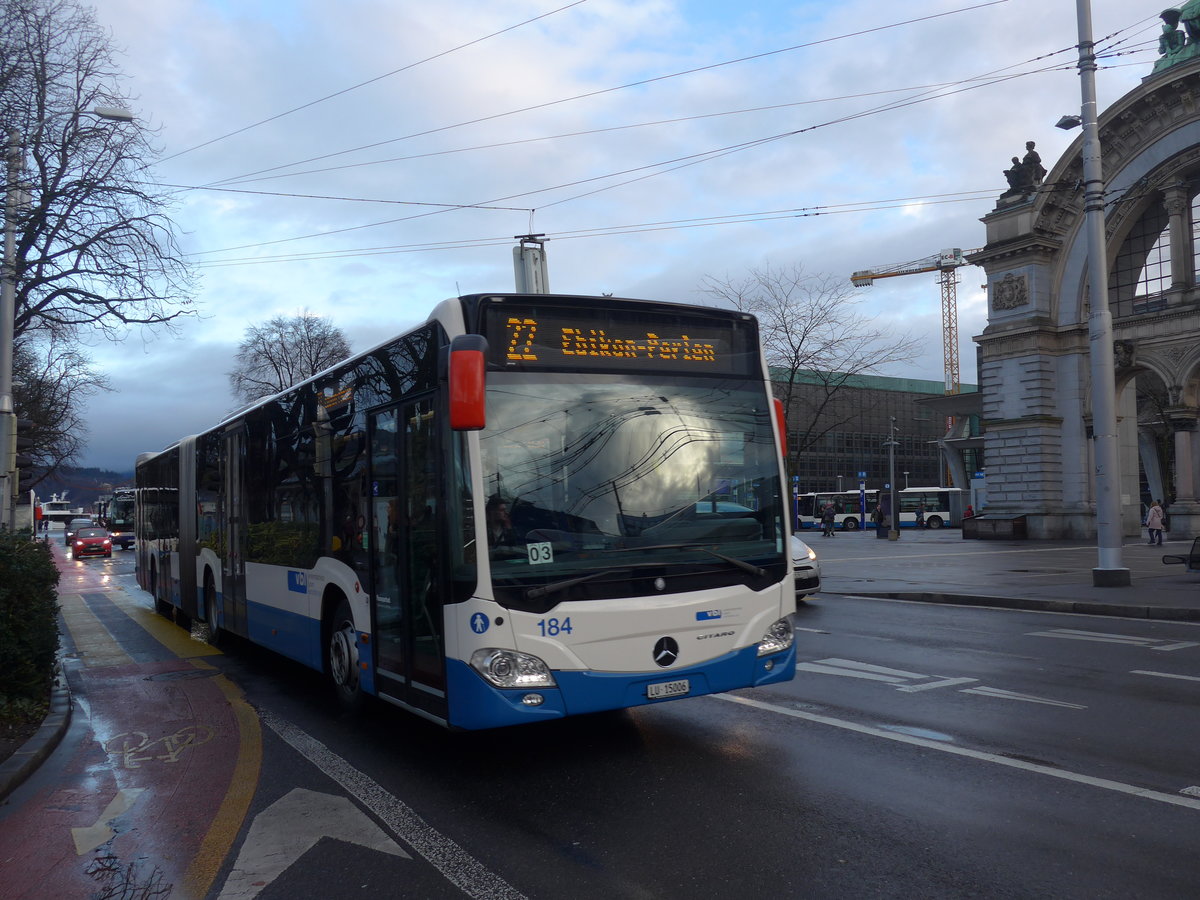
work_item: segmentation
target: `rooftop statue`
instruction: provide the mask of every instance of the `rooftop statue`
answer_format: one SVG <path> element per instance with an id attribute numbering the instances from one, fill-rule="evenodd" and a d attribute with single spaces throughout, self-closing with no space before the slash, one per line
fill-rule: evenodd
<path id="1" fill-rule="evenodd" d="M 1151 74 L 1159 72 L 1200 55 L 1200 0 L 1189 0 L 1180 8 L 1169 8 L 1160 13 L 1163 24 L 1158 47 L 1160 57 L 1155 64 Z"/>
<path id="2" fill-rule="evenodd" d="M 1036 192 L 1047 173 L 1035 148 L 1035 142 L 1027 141 L 1025 158 L 1012 157 L 1012 166 L 1003 171 L 1010 188 L 999 198 L 1003 202 L 1014 202 Z"/>

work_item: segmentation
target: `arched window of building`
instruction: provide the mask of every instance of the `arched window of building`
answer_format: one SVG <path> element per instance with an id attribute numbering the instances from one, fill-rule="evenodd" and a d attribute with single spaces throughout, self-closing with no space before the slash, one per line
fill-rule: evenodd
<path id="1" fill-rule="evenodd" d="M 1191 185 L 1181 182 L 1156 196 L 1146 207 L 1126 236 L 1110 267 L 1109 298 L 1114 316 L 1120 317 L 1150 313 L 1165 309 L 1168 304 L 1167 293 L 1174 287 L 1194 285 L 1200 262 L 1200 196 Z"/>

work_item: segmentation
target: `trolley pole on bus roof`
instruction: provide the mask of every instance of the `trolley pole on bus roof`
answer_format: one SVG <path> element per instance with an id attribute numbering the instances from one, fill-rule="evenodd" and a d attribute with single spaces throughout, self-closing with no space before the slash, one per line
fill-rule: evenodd
<path id="1" fill-rule="evenodd" d="M 513 248 L 515 283 L 516 293 L 531 293 L 544 294 L 549 293 L 548 273 L 544 233 L 513 236 L 521 243 Z"/>

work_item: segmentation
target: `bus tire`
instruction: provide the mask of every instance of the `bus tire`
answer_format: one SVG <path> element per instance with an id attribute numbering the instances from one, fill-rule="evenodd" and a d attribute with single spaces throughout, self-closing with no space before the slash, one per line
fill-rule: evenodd
<path id="1" fill-rule="evenodd" d="M 926 527 L 930 529 L 940 529 L 944 524 L 942 519 L 937 516 L 931 516 L 926 521 Z"/>
<path id="2" fill-rule="evenodd" d="M 222 641 L 223 633 L 218 622 L 218 612 L 216 608 L 216 599 L 215 582 L 211 570 L 205 569 L 203 593 L 206 622 L 208 629 L 207 643 L 214 646 L 220 646 Z"/>
<path id="3" fill-rule="evenodd" d="M 173 609 L 170 604 L 165 601 L 159 596 L 158 583 L 158 576 L 157 561 L 152 558 L 150 564 L 149 584 L 148 591 L 154 599 L 155 609 L 156 613 L 168 619 L 173 619 Z"/>
<path id="4" fill-rule="evenodd" d="M 326 670 L 340 706 L 347 711 L 355 711 L 363 705 L 364 697 L 360 683 L 356 635 L 350 606 L 344 597 L 340 597 L 334 607 L 335 611 L 329 622 L 326 658 Z"/>
<path id="5" fill-rule="evenodd" d="M 856 531 L 859 527 L 859 523 L 857 519 L 853 517 L 847 517 L 843 522 L 842 528 L 846 531 Z"/>

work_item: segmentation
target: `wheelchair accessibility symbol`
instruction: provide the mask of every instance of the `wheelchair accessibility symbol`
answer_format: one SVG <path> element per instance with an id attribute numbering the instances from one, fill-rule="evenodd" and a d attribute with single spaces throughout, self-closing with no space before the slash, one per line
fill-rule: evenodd
<path id="1" fill-rule="evenodd" d="M 477 612 L 470 618 L 470 626 L 473 632 L 477 634 L 482 634 L 486 632 L 490 625 L 489 617 L 481 612 Z"/>

